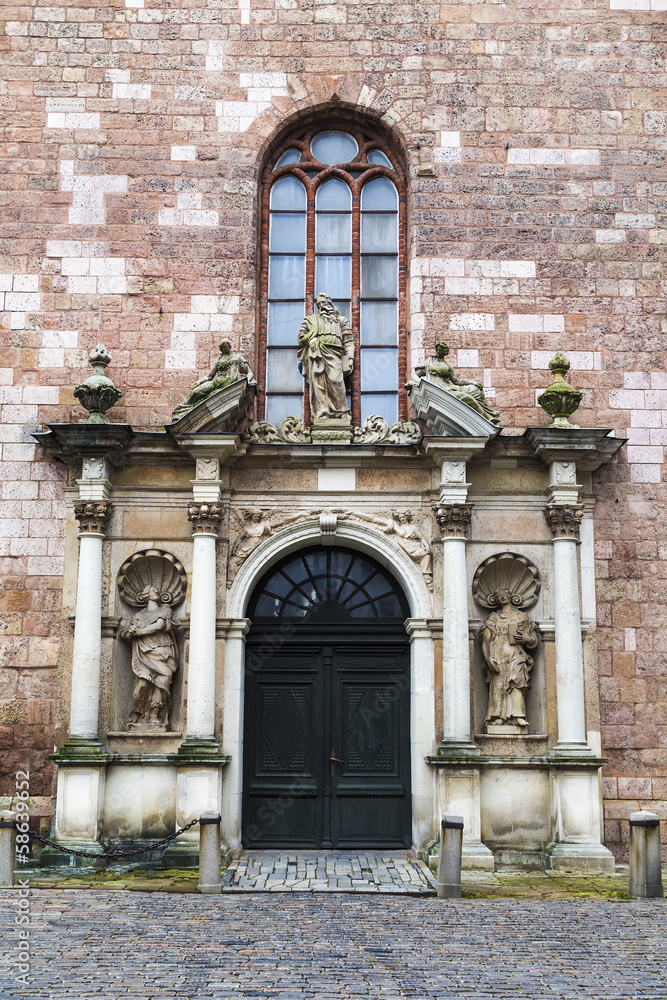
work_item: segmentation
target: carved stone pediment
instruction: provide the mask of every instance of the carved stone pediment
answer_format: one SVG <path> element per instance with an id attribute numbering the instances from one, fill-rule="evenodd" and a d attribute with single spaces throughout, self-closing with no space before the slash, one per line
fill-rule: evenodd
<path id="1" fill-rule="evenodd" d="M 437 383 L 426 377 L 422 377 L 415 381 L 409 383 L 409 396 L 419 418 L 425 423 L 432 434 L 445 437 L 482 437 L 489 440 L 499 433 L 500 428 L 491 422 Z"/>
<path id="2" fill-rule="evenodd" d="M 256 393 L 256 385 L 249 375 L 209 395 L 167 428 L 173 434 L 189 434 L 201 432 L 234 432 L 239 423 L 247 414 L 252 406 Z"/>

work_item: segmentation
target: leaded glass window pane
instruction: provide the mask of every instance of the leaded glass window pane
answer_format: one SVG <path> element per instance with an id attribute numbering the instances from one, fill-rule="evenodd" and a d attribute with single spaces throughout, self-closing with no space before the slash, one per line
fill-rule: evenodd
<path id="1" fill-rule="evenodd" d="M 332 298 L 350 299 L 351 293 L 351 260 L 349 256 L 324 256 L 316 258 L 315 279 L 315 287 L 316 295 L 323 291 Z"/>
<path id="2" fill-rule="evenodd" d="M 376 149 L 369 152 L 367 158 L 369 163 L 380 165 L 393 169 L 393 165 L 389 159 L 381 150 Z"/>
<path id="3" fill-rule="evenodd" d="M 361 399 L 361 424 L 370 416 L 376 415 L 384 418 L 390 427 L 398 420 L 398 398 L 396 393 L 386 394 L 362 394 Z"/>
<path id="4" fill-rule="evenodd" d="M 297 352 L 296 348 L 292 350 L 286 349 L 269 349 L 267 357 L 267 391 L 273 391 L 299 392 L 303 386 L 303 379 L 298 370 Z"/>
<path id="5" fill-rule="evenodd" d="M 270 261 L 269 280 L 269 297 L 273 299 L 303 299 L 305 295 L 305 256 L 273 256 Z"/>
<path id="6" fill-rule="evenodd" d="M 398 351 L 394 348 L 363 348 L 361 352 L 361 392 L 388 391 L 396 390 L 398 376 Z"/>
<path id="7" fill-rule="evenodd" d="M 294 416 L 303 417 L 303 398 L 302 393 L 298 395 L 276 394 L 267 394 L 266 401 L 266 406 L 265 419 L 277 427 L 284 418 L 288 416 Z M 271 358 L 271 354 L 275 352 L 268 351 L 267 368 Z"/>
<path id="8" fill-rule="evenodd" d="M 368 253 L 397 252 L 398 246 L 398 218 L 397 213 L 364 213 L 361 218 L 361 247 L 362 253 Z"/>
<path id="9" fill-rule="evenodd" d="M 306 211 L 306 191 L 301 181 L 291 175 L 287 175 L 279 179 L 271 186 L 270 205 L 271 210 Z"/>
<path id="10" fill-rule="evenodd" d="M 346 254 L 351 252 L 351 241 L 352 235 L 351 214 L 336 214 L 318 213 L 316 217 L 316 253 L 341 253 Z"/>
<path id="11" fill-rule="evenodd" d="M 390 300 L 386 301 L 363 301 L 361 307 L 361 334 L 360 339 L 362 345 L 376 345 L 389 346 L 397 344 L 398 324 L 398 305 L 396 301 Z"/>
<path id="12" fill-rule="evenodd" d="M 329 131 L 321 133 L 314 137 L 311 143 L 311 152 L 314 158 L 322 164 L 331 165 L 346 163 L 354 159 L 358 152 L 358 145 L 354 137 L 347 133 L 335 131 Z"/>
<path id="13" fill-rule="evenodd" d="M 305 314 L 305 302 L 303 300 L 294 302 L 269 302 L 268 309 L 267 340 L 268 346 L 294 346 L 297 342 L 297 335 Z"/>
<path id="14" fill-rule="evenodd" d="M 283 166 L 299 162 L 301 158 L 301 153 L 299 149 L 289 149 L 283 153 L 277 162 L 274 169 L 277 169 Z M 376 160 L 371 162 L 377 162 Z"/>
<path id="15" fill-rule="evenodd" d="M 270 244 L 269 248 L 271 252 L 306 253 L 306 213 L 282 213 L 272 212 L 270 222 Z"/>
<path id="16" fill-rule="evenodd" d="M 398 197 L 395 185 L 387 177 L 376 177 L 365 184 L 362 190 L 361 201 L 361 211 L 396 211 L 398 207 Z"/>
<path id="17" fill-rule="evenodd" d="M 347 184 L 336 178 L 331 178 L 322 184 L 318 189 L 316 193 L 316 209 L 318 212 L 323 211 L 340 211 L 347 212 L 351 211 L 352 205 L 352 199 L 351 192 Z"/>
<path id="18" fill-rule="evenodd" d="M 397 298 L 398 292 L 398 272 L 396 256 L 364 256 L 361 263 L 361 293 L 364 298 Z"/>

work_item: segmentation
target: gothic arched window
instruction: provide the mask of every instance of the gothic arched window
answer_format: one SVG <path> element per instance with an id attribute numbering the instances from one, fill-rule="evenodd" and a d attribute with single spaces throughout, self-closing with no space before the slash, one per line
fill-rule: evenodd
<path id="1" fill-rule="evenodd" d="M 355 366 L 352 374 L 350 404 L 355 425 L 376 413 L 391 423 L 405 418 L 405 404 L 398 392 L 406 377 L 405 322 L 405 181 L 397 156 L 383 140 L 366 128 L 338 125 L 329 129 L 310 125 L 292 133 L 268 159 L 263 179 L 262 250 L 262 304 L 259 376 L 265 392 L 260 401 L 261 416 L 277 425 L 288 414 L 304 417 L 304 381 L 297 367 L 297 335 L 304 316 L 314 311 L 314 297 L 322 291 L 330 295 L 339 311 L 350 319 L 355 338 Z"/>

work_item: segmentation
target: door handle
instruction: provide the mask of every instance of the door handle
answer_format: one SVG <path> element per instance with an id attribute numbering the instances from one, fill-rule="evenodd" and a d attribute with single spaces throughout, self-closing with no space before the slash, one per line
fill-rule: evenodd
<path id="1" fill-rule="evenodd" d="M 335 756 L 335 751 L 336 750 L 332 749 L 329 757 L 330 765 L 330 770 L 332 778 L 335 775 L 336 763 L 344 763 L 344 760 L 340 759 Z"/>

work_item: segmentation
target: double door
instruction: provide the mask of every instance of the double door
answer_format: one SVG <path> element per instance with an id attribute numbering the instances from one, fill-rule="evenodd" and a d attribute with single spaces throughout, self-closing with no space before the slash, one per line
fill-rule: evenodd
<path id="1" fill-rule="evenodd" d="M 304 642 L 279 645 L 267 655 L 266 634 L 260 647 L 248 642 L 245 698 L 243 839 L 246 847 L 359 848 L 391 848 L 411 846 L 409 727 L 409 673 L 407 645 L 404 632 L 395 637 L 372 635 L 355 637 L 355 641 Z"/>

